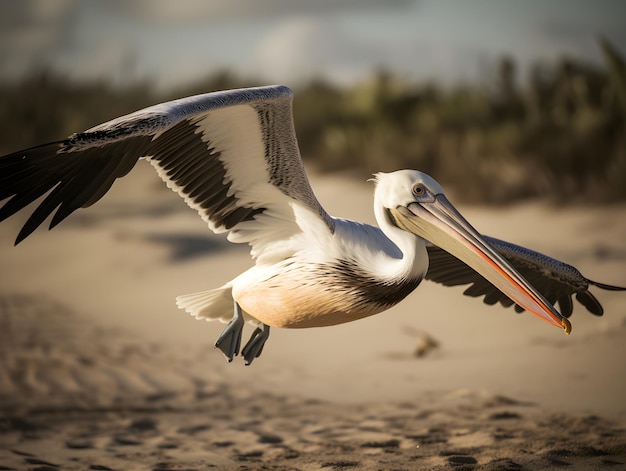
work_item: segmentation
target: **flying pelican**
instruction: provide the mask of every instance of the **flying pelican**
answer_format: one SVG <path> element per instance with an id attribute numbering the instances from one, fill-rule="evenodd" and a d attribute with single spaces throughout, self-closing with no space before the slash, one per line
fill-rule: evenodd
<path id="1" fill-rule="evenodd" d="M 0 222 L 46 194 L 18 234 L 16 244 L 28 236 L 53 212 L 50 230 L 77 209 L 95 204 L 109 189 L 115 180 L 126 175 L 140 158 L 147 158 L 167 185 L 184 199 L 216 233 L 228 233 L 228 241 L 249 244 L 255 265 L 218 289 L 177 297 L 177 305 L 197 318 L 229 322 L 215 343 L 230 361 L 240 352 L 242 330 L 247 321 L 257 326 L 241 352 L 247 365 L 260 355 L 272 327 L 300 328 L 336 325 L 377 314 L 399 303 L 426 278 L 445 285 L 472 284 L 465 294 L 484 297 L 487 304 L 513 305 L 569 332 L 573 295 L 594 314 L 602 315 L 602 307 L 588 290 L 590 285 L 613 290 L 625 289 L 589 281 L 569 265 L 533 251 L 479 234 L 448 200 L 441 186 L 431 176 L 412 170 L 375 174 L 374 210 L 378 227 L 329 216 L 314 196 L 301 160 L 292 119 L 292 91 L 283 85 L 208 93 L 159 104 L 112 120 L 62 140 L 20 151 L 0 158 L 0 201 L 9 199 L 0 210 Z M 552 307 L 558 301 L 561 313 Z"/>

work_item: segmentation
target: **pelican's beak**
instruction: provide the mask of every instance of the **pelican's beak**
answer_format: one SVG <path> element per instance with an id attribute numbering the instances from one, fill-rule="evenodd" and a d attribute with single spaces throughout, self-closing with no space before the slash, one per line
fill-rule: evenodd
<path id="1" fill-rule="evenodd" d="M 522 277 L 512 265 L 493 248 L 484 239 L 454 207 L 442 193 L 428 202 L 412 203 L 405 207 L 401 206 L 390 210 L 390 215 L 399 227 L 427 240 L 450 253 L 467 264 L 495 286 L 503 293 L 521 307 L 550 324 L 563 328 L 568 335 L 571 330 L 571 324 L 532 286 Z"/>

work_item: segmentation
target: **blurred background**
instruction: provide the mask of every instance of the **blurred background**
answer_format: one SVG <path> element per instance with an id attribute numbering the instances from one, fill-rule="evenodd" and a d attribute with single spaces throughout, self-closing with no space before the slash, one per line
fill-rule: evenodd
<path id="1" fill-rule="evenodd" d="M 226 0 L 132 1 L 63 0 L 1 1 L 0 6 L 0 154 L 61 138 L 104 121 L 160 101 L 219 89 L 280 83 L 295 89 L 295 120 L 302 152 L 309 167 L 321 171 L 341 171 L 364 179 L 374 172 L 409 167 L 431 173 L 464 202 L 506 203 L 539 196 L 559 202 L 620 202 L 626 199 L 626 3 L 619 0 L 571 0 L 508 2 L 493 0 L 374 0 L 358 1 Z"/>

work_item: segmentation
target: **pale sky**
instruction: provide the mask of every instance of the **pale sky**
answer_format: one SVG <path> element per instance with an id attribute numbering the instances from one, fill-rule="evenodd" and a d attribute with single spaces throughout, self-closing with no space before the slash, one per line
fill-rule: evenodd
<path id="1" fill-rule="evenodd" d="M 523 74 L 527 65 L 537 60 L 552 60 L 565 55 L 598 64 L 603 62 L 596 40 L 598 35 L 605 35 L 622 54 L 626 56 L 626 1 L 612 0 L 251 0 L 0 0 L 0 79 L 15 79 L 32 69 L 51 68 L 70 78 L 96 78 L 118 82 L 148 78 L 160 87 L 184 84 L 226 69 L 246 77 L 258 78 L 260 83 L 281 83 L 293 86 L 315 76 L 345 84 L 361 80 L 382 66 L 408 79 L 431 79 L 443 84 L 479 79 L 505 54 L 515 58 Z"/>

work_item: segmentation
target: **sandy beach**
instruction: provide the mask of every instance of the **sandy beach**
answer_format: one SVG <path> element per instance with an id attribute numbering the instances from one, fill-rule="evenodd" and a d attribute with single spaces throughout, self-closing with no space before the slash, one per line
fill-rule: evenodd
<path id="1" fill-rule="evenodd" d="M 212 345 L 224 325 L 197 321 L 175 307 L 175 296 L 220 286 L 251 265 L 247 246 L 236 246 L 210 233 L 195 212 L 160 182 L 149 165 L 143 162 L 94 207 L 78 211 L 51 233 L 41 229 L 15 248 L 12 243 L 29 212 L 0 223 L 0 470 L 190 470 L 223 469 L 313 470 L 320 469 L 486 470 L 554 469 L 626 469 L 626 293 L 591 290 L 605 307 L 605 316 L 597 319 L 576 304 L 570 337 L 534 317 L 463 296 L 463 287 L 445 288 L 426 281 L 399 306 L 369 319 L 330 328 L 297 330 L 274 329 L 261 357 L 248 367 L 238 357 L 230 365 Z M 533 248 L 574 265 L 589 279 L 626 287 L 626 205 L 557 208 L 536 201 L 510 207 L 490 208 L 456 205 L 480 232 Z M 373 223 L 371 183 L 334 176 L 312 176 L 314 192 L 331 214 Z"/>

